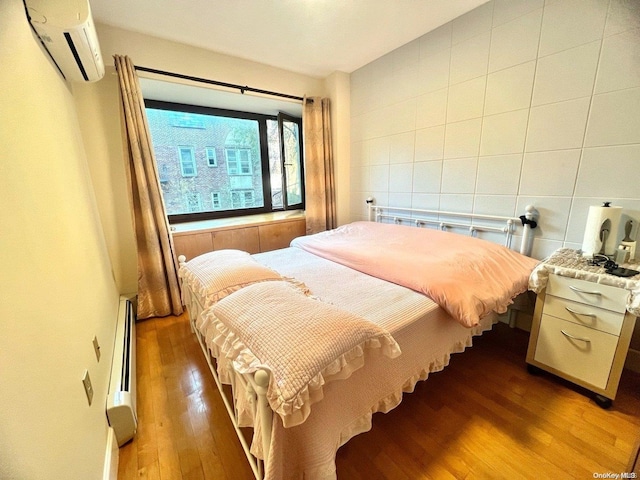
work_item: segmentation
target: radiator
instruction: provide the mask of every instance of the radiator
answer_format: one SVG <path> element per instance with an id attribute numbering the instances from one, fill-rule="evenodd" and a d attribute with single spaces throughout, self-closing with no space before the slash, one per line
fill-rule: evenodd
<path id="1" fill-rule="evenodd" d="M 133 438 L 137 428 L 136 399 L 136 340 L 135 325 L 136 317 L 135 313 L 134 296 L 121 296 L 117 320 L 111 375 L 107 400 L 106 413 L 110 425 L 114 430 L 118 446 L 121 446 Z"/>

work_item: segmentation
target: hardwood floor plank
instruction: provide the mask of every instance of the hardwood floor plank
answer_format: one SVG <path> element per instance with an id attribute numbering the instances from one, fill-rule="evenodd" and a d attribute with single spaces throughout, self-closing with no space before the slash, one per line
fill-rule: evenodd
<path id="1" fill-rule="evenodd" d="M 355 437 L 338 451 L 336 462 L 339 480 L 492 479 L 566 478 L 575 479 L 593 478 L 594 473 L 625 471 L 640 431 L 640 374 L 624 371 L 618 395 L 611 409 L 601 410 L 584 390 L 548 374 L 530 375 L 524 362 L 529 334 L 500 325 L 474 340 L 474 346 L 463 353 L 452 355 L 450 364 L 444 371 L 431 374 L 427 381 L 419 383 L 412 394 L 406 394 L 401 405 L 387 414 L 374 413 L 372 430 Z M 139 428 L 135 439 L 120 449 L 119 480 L 146 479 L 251 480 L 253 476 L 196 338 L 190 328 L 186 314 L 179 317 L 145 320 L 137 324 L 138 369 L 137 374 Z"/>

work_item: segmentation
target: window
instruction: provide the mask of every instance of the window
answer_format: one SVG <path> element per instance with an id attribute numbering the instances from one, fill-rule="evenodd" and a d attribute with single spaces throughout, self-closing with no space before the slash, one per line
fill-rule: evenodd
<path id="1" fill-rule="evenodd" d="M 179 147 L 180 166 L 182 175 L 184 177 L 193 177 L 197 175 L 195 158 L 194 153 L 194 149 L 191 147 Z"/>
<path id="2" fill-rule="evenodd" d="M 227 160 L 227 170 L 229 175 L 252 175 L 251 160 L 251 153 L 249 149 L 226 149 L 225 152 Z"/>
<path id="3" fill-rule="evenodd" d="M 166 210 L 171 223 L 228 217 L 282 210 L 304 208 L 302 141 L 301 118 L 234 111 L 182 104 L 147 100 L 145 104 Z"/>
<path id="4" fill-rule="evenodd" d="M 233 191 L 231 199 L 233 207 L 236 208 L 249 207 L 253 206 L 254 202 L 254 191 Z"/>
<path id="5" fill-rule="evenodd" d="M 211 193 L 212 203 L 212 208 L 215 210 L 219 210 L 221 207 L 220 193 L 218 192 L 213 192 Z"/>
<path id="6" fill-rule="evenodd" d="M 204 150 L 206 150 L 207 165 L 211 167 L 213 167 L 217 166 L 217 158 L 216 149 L 212 147 L 208 147 Z"/>
<path id="7" fill-rule="evenodd" d="M 184 196 L 186 210 L 193 213 L 197 212 L 201 212 L 203 210 L 202 206 L 202 202 L 200 193 L 196 192 L 192 192 L 190 193 L 186 193 Z"/>
<path id="8" fill-rule="evenodd" d="M 297 160 L 301 155 L 301 125 L 293 118 L 280 113 L 278 120 L 278 124 L 281 135 L 280 139 L 282 143 L 281 148 L 282 152 L 283 164 L 285 171 L 284 199 L 283 202 L 288 206 L 299 204 L 302 202 L 303 190 L 303 179 L 301 165 Z"/>

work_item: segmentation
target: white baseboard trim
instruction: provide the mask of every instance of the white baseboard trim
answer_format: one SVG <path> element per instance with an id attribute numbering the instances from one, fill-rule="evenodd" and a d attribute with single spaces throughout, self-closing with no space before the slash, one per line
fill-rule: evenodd
<path id="1" fill-rule="evenodd" d="M 118 476 L 119 450 L 114 429 L 109 426 L 108 431 L 107 444 L 105 454 L 104 468 L 103 475 L 103 480 L 117 480 Z"/>
<path id="2" fill-rule="evenodd" d="M 640 351 L 633 349 L 629 349 L 625 363 L 625 368 L 626 368 L 635 372 L 640 373 Z"/>

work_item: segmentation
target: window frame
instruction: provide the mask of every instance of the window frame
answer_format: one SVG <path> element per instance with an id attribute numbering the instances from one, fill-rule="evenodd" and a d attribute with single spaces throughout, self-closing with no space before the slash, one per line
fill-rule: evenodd
<path id="1" fill-rule="evenodd" d="M 290 210 L 304 209 L 305 202 L 303 197 L 301 204 L 288 208 L 284 201 L 282 207 L 273 207 L 272 198 L 267 131 L 267 120 L 277 121 L 279 116 L 209 107 L 148 99 L 144 99 L 146 108 L 182 113 L 189 113 L 252 120 L 257 121 L 259 133 L 260 166 L 262 177 L 263 206 L 238 209 L 220 210 L 215 210 L 204 212 L 175 214 L 167 215 L 170 224 L 214 219 L 240 217 L 249 215 Z M 300 160 L 302 172 L 304 172 L 304 159 L 302 146 L 303 142 L 301 133 L 300 138 Z M 302 118 L 292 117 L 299 125 L 300 132 L 302 132 Z M 207 153 L 205 149 L 205 159 L 209 167 Z M 194 151 L 194 164 L 197 164 L 196 156 Z M 283 176 L 283 188 L 286 183 Z M 216 157 L 216 165 L 219 166 L 218 160 Z M 256 173 L 252 166 L 252 174 Z M 226 161 L 226 147 L 225 149 L 225 163 Z M 260 197 L 254 196 L 254 200 Z"/>
<path id="2" fill-rule="evenodd" d="M 218 166 L 217 159 L 217 155 L 216 148 L 214 147 L 205 147 L 205 156 L 207 160 L 207 166 L 210 167 L 216 167 Z"/>
<path id="3" fill-rule="evenodd" d="M 197 169 L 197 163 L 195 153 L 195 147 L 186 145 L 177 145 L 181 176 L 185 178 L 190 178 L 198 176 Z M 187 150 L 190 152 L 190 161 L 193 169 L 193 173 L 189 174 L 185 173 L 185 164 L 183 156 L 183 151 Z"/>
<path id="4" fill-rule="evenodd" d="M 283 210 L 292 209 L 304 209 L 305 199 L 305 181 L 304 174 L 305 168 L 303 158 L 303 133 L 301 120 L 297 122 L 298 118 L 284 113 L 280 112 L 277 116 L 278 127 L 280 135 L 280 148 L 282 175 L 282 184 Z M 286 159 L 283 129 L 283 122 L 297 123 L 299 135 L 298 142 L 298 149 L 300 156 L 300 180 L 301 202 L 289 205 L 288 185 L 286 173 Z"/>
<path id="5" fill-rule="evenodd" d="M 193 193 L 187 193 L 183 194 L 184 201 L 187 206 L 189 206 L 191 201 L 189 197 L 193 195 L 194 196 L 193 198 L 200 208 L 202 208 L 202 196 L 200 192 L 195 192 Z"/>
<path id="6" fill-rule="evenodd" d="M 243 147 L 224 147 L 227 170 L 227 174 L 230 176 L 252 176 L 253 174 L 252 162 L 251 153 L 250 149 Z M 249 171 L 245 173 L 242 170 L 242 159 L 238 157 L 240 153 L 245 151 L 247 152 L 248 168 Z M 235 152 L 236 156 L 234 160 L 236 169 L 236 173 L 232 173 L 229 167 L 230 163 L 228 154 L 230 150 L 231 151 Z"/>
<path id="7" fill-rule="evenodd" d="M 215 211 L 220 210 L 220 206 L 216 207 L 216 204 L 220 205 L 221 203 L 221 193 L 218 191 L 212 191 L 211 193 L 212 209 Z"/>
<path id="8" fill-rule="evenodd" d="M 243 205 L 246 204 L 247 196 L 249 194 L 251 198 L 251 203 L 255 203 L 255 193 L 253 190 L 245 189 L 238 189 L 236 190 L 231 190 L 231 202 L 233 205 L 233 201 L 234 195 L 237 195 Z M 247 207 L 242 207 L 245 208 Z"/>

